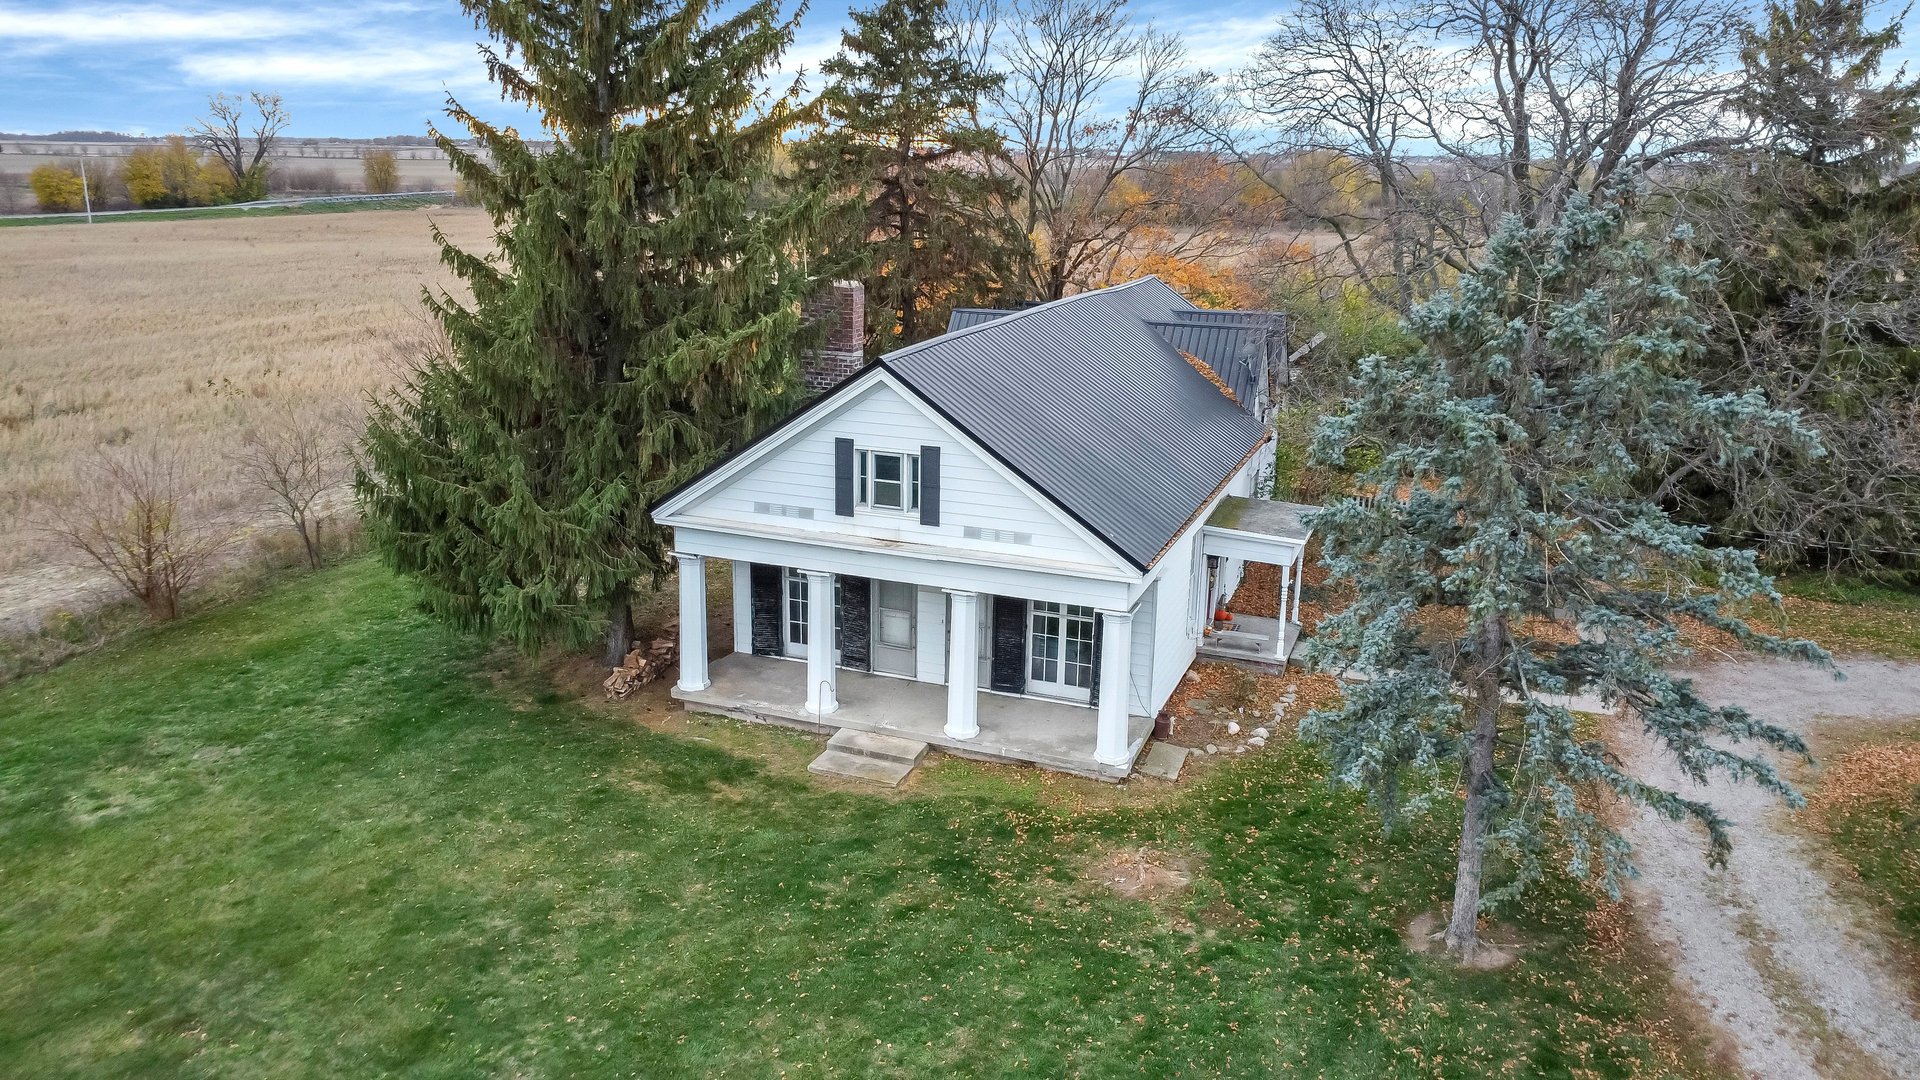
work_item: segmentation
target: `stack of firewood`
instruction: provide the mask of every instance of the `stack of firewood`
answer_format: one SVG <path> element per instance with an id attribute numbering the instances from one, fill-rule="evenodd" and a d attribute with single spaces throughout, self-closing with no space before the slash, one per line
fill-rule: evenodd
<path id="1" fill-rule="evenodd" d="M 664 636 L 655 639 L 649 644 L 635 646 L 625 657 L 623 663 L 610 674 L 603 684 L 608 701 L 623 699 L 636 689 L 659 678 L 675 665 L 678 651 L 677 618 L 666 623 Z"/>

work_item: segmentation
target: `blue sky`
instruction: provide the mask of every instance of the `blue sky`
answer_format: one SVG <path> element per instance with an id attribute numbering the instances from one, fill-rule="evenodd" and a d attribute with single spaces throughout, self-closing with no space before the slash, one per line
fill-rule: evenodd
<path id="1" fill-rule="evenodd" d="M 209 93 L 267 90 L 281 93 L 292 113 L 291 135 L 357 137 L 423 133 L 428 120 L 438 121 L 448 91 L 489 119 L 528 126 L 523 112 L 499 102 L 474 48 L 479 36 L 454 0 L 286 0 L 276 3 L 223 0 L 160 0 L 144 3 L 0 0 L 0 131 L 41 133 L 88 128 L 154 135 L 182 130 L 200 112 Z M 1258 44 L 1284 0 L 1135 0 L 1136 15 L 1183 34 L 1198 65 L 1226 71 Z M 813 73 L 836 49 L 847 0 L 815 0 L 786 64 Z"/>

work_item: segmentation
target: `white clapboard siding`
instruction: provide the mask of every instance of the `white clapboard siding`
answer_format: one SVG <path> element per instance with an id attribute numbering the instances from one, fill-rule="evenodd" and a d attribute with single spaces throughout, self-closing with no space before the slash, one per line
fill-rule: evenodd
<path id="1" fill-rule="evenodd" d="M 885 383 L 878 381 L 810 421 L 804 430 L 677 513 L 688 517 L 927 544 L 1091 566 L 1110 571 L 1120 566 L 1117 555 L 1078 532 L 1057 508 L 1042 505 L 992 466 L 971 445 L 952 436 L 919 406 Z M 851 519 L 834 514 L 834 442 L 840 437 L 851 438 L 859 448 L 917 453 L 924 444 L 941 447 L 940 525 L 921 526 L 918 513 L 860 509 Z M 968 527 L 986 531 L 982 536 L 967 536 Z"/>
<path id="2" fill-rule="evenodd" d="M 1150 586 L 1133 611 L 1130 673 L 1131 677 L 1129 710 L 1132 715 L 1151 716 L 1157 712 L 1160 702 L 1153 698 L 1153 667 L 1159 620 L 1168 617 L 1159 606 L 1157 586 Z"/>

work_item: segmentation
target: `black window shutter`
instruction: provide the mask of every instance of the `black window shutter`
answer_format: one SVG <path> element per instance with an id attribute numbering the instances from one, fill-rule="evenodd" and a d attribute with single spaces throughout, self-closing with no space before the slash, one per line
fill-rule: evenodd
<path id="1" fill-rule="evenodd" d="M 991 619 L 991 651 L 989 667 L 989 686 L 995 691 L 1018 693 L 1024 692 L 1027 649 L 1026 602 L 1017 598 L 994 596 Z"/>
<path id="2" fill-rule="evenodd" d="M 1105 621 L 1105 616 L 1096 614 L 1092 646 L 1093 652 L 1091 671 L 1090 704 L 1097 706 L 1100 700 L 1101 670 Z"/>
<path id="3" fill-rule="evenodd" d="M 835 438 L 835 514 L 841 516 L 853 516 L 855 503 L 854 486 L 854 471 L 855 449 L 853 440 L 849 438 Z"/>
<path id="4" fill-rule="evenodd" d="M 840 593 L 840 667 L 862 671 L 871 671 L 870 631 L 871 623 L 871 580 L 864 577 L 843 576 L 838 578 Z"/>
<path id="5" fill-rule="evenodd" d="M 920 524 L 927 526 L 938 526 L 940 522 L 940 446 L 923 445 L 920 449 Z"/>
<path id="6" fill-rule="evenodd" d="M 749 571 L 752 651 L 755 655 L 778 656 L 784 654 L 784 571 L 781 567 L 762 564 L 752 564 Z"/>

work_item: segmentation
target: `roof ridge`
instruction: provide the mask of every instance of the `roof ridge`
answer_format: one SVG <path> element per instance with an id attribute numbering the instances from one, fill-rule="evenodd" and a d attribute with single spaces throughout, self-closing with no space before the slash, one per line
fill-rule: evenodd
<path id="1" fill-rule="evenodd" d="M 1160 282 L 1158 276 L 1150 274 L 1131 281 L 1062 297 L 1026 308 L 1011 311 L 1000 317 L 954 331 L 950 331 L 883 355 L 879 359 L 903 357 L 921 350 L 937 342 L 944 343 L 989 327 L 1001 327 L 1022 316 L 1087 298 L 1117 292 L 1150 281 Z"/>

